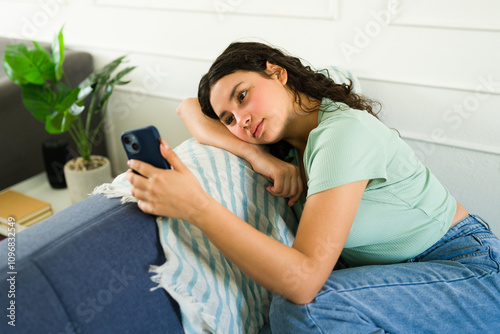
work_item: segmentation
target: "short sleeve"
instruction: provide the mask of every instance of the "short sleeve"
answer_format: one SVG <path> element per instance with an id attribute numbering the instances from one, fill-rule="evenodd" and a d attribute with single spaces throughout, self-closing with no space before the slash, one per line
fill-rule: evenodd
<path id="1" fill-rule="evenodd" d="M 384 148 L 384 142 L 374 129 L 357 117 L 333 117 L 323 121 L 310 133 L 304 156 L 304 165 L 308 179 L 308 196 L 338 186 L 361 180 L 387 179 L 387 154 Z"/>

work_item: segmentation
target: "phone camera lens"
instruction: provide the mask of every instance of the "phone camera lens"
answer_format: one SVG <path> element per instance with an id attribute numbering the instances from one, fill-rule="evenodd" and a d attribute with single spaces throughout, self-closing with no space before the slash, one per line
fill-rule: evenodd
<path id="1" fill-rule="evenodd" d="M 127 136 L 125 136 L 124 139 L 125 144 L 130 144 L 130 138 Z"/>
<path id="2" fill-rule="evenodd" d="M 133 143 L 132 145 L 132 149 L 136 150 L 136 152 L 139 148 L 138 144 L 137 143 Z"/>

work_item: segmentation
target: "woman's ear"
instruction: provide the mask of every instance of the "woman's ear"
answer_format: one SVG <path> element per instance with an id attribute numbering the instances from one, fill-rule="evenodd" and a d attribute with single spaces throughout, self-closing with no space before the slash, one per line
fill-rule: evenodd
<path id="1" fill-rule="evenodd" d="M 268 61 L 266 61 L 266 71 L 271 77 L 275 76 L 283 85 L 286 85 L 287 81 L 287 70 L 284 68 L 278 65 L 273 64 Z"/>

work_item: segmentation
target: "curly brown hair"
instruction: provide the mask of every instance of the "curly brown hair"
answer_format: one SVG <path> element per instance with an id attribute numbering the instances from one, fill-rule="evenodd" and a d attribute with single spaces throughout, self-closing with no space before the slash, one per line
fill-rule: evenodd
<path id="1" fill-rule="evenodd" d="M 339 84 L 334 82 L 328 75 L 328 70 L 316 71 L 309 66 L 303 64 L 299 58 L 289 55 L 278 49 L 262 43 L 252 42 L 233 42 L 226 49 L 214 62 L 207 73 L 201 77 L 198 89 L 198 99 L 204 114 L 213 119 L 219 119 L 210 102 L 211 89 L 216 82 L 225 76 L 241 70 L 255 72 L 267 78 L 272 77 L 266 72 L 267 62 L 285 68 L 288 75 L 287 86 L 294 95 L 296 100 L 303 110 L 307 112 L 302 103 L 299 93 L 303 93 L 312 100 L 320 101 L 325 97 L 335 102 L 342 102 L 354 109 L 365 110 L 377 118 L 377 114 L 374 110 L 375 102 L 359 94 L 353 93 L 353 82 L 349 79 L 349 84 L 343 83 Z M 282 157 L 290 149 L 282 144 L 275 146 L 273 147 L 279 149 L 272 154 Z"/>

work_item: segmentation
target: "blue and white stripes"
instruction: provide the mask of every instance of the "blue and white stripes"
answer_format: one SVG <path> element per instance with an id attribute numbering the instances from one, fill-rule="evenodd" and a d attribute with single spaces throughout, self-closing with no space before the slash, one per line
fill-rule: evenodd
<path id="1" fill-rule="evenodd" d="M 185 333 L 257 333 L 266 322 L 272 294 L 242 274 L 240 270 L 226 259 L 197 228 L 186 222 L 165 217 L 159 217 L 157 221 L 160 233 L 160 238 L 167 260 L 162 266 L 151 268 L 156 275 L 152 279 L 173 296 L 180 306 Z M 253 171 L 248 163 L 224 150 L 200 144 L 193 139 L 188 139 L 174 150 L 183 162 L 196 176 L 207 193 L 238 216 L 259 230 L 284 243 L 291 246 L 294 239 L 292 232 L 298 223 L 287 207 L 285 199 L 271 196 L 265 189 L 269 182 Z"/>

